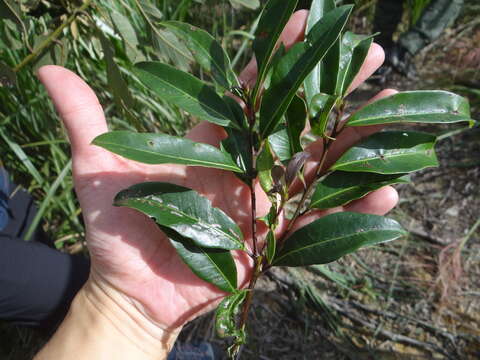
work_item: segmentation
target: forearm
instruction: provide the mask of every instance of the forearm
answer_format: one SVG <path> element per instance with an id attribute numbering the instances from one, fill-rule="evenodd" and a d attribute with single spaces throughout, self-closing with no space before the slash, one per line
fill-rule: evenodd
<path id="1" fill-rule="evenodd" d="M 90 360 L 101 359 L 157 360 L 166 358 L 175 341 L 180 329 L 168 331 L 153 323 L 138 310 L 135 304 L 111 288 L 100 286 L 90 279 L 75 297 L 69 312 L 54 336 L 35 358 L 35 360 L 64 359 L 86 359 Z"/>

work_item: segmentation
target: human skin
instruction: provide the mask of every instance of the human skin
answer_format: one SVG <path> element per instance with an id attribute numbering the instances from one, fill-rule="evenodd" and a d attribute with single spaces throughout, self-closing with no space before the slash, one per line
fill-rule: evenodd
<path id="1" fill-rule="evenodd" d="M 112 200 L 118 192 L 134 184 L 147 181 L 169 182 L 194 189 L 211 200 L 214 207 L 220 208 L 238 223 L 248 243 L 251 238 L 251 215 L 249 189 L 231 173 L 223 170 L 175 165 L 147 165 L 126 160 L 90 143 L 95 137 L 108 131 L 107 125 L 102 108 L 90 87 L 74 73 L 58 66 L 44 66 L 37 73 L 46 88 L 65 126 L 71 143 L 75 189 L 80 202 L 85 223 L 87 243 L 91 258 L 91 276 L 76 297 L 67 317 L 49 343 L 37 356 L 36 360 L 51 359 L 81 359 L 165 359 L 182 326 L 188 321 L 212 309 L 227 294 L 195 276 L 178 256 L 168 240 L 151 219 L 133 210 L 112 206 Z M 394 207 L 398 199 L 396 191 L 390 187 L 385 187 L 345 206 L 325 211 L 315 211 L 297 220 L 294 229 L 334 211 L 352 211 L 383 215 Z M 346 129 L 337 139 L 329 152 L 327 163 L 331 163 L 347 149 L 363 138 L 379 130 L 379 126 Z M 214 124 L 202 122 L 189 132 L 186 138 L 216 146 L 227 136 L 222 128 Z M 287 47 L 302 39 L 307 15 L 307 11 L 299 11 L 292 16 L 281 37 Z M 384 57 L 383 50 L 373 43 L 364 65 L 351 88 L 355 88 L 367 78 L 382 64 Z M 239 284 L 247 284 L 252 268 L 252 261 L 246 253 L 235 251 L 234 256 L 237 266 Z M 313 157 L 307 165 L 307 179 L 313 180 L 313 170 L 322 150 L 319 141 L 308 148 Z M 271 205 L 264 193 L 257 187 L 257 214 L 265 214 Z M 256 66 L 253 60 L 240 75 L 244 83 L 252 83 L 256 75 Z M 281 217 L 277 237 L 284 235 L 289 221 Z M 385 90 L 374 98 L 379 98 L 392 94 L 394 90 Z M 299 186 L 291 188 L 292 192 L 297 191 Z"/>

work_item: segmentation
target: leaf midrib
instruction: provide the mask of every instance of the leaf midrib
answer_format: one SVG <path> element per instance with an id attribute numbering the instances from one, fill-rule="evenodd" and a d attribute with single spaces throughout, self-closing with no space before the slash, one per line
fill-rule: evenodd
<path id="1" fill-rule="evenodd" d="M 274 263 L 279 261 L 279 260 L 288 256 L 290 256 L 295 253 L 299 252 L 312 247 L 319 246 L 333 242 L 343 238 L 350 238 L 360 234 L 368 234 L 374 232 L 383 231 L 396 232 L 401 233 L 400 231 L 393 229 L 371 229 L 373 230 L 361 231 L 357 232 L 353 234 L 340 236 L 333 238 L 320 242 L 315 243 L 305 246 L 301 248 L 295 249 L 289 252 L 278 258 L 274 261 Z"/>
<path id="2" fill-rule="evenodd" d="M 203 160 L 199 160 L 191 158 L 186 158 L 179 156 L 175 156 L 164 154 L 160 154 L 157 152 L 145 150 L 133 149 L 130 147 L 116 143 L 112 143 L 104 141 L 100 141 L 102 142 L 97 142 L 98 145 L 102 144 L 103 145 L 111 145 L 123 149 L 147 154 L 164 157 L 168 159 L 178 159 L 186 161 L 195 162 L 199 164 L 221 165 L 223 169 L 228 169 L 236 171 L 241 170 L 240 168 L 219 163 L 211 162 Z"/>

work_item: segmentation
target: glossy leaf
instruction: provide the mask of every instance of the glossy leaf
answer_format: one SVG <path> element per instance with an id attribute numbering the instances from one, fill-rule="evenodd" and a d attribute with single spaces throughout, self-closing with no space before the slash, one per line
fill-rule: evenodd
<path id="1" fill-rule="evenodd" d="M 269 142 L 265 140 L 264 145 L 259 154 L 256 160 L 256 168 L 258 172 L 259 181 L 262 188 L 268 194 L 273 187 L 273 180 L 270 172 L 274 165 L 274 159 L 271 150 Z"/>
<path id="2" fill-rule="evenodd" d="M 409 91 L 395 94 L 385 98 L 376 101 L 364 107 L 352 115 L 348 121 L 347 126 L 364 126 L 377 124 L 398 123 L 409 123 L 413 122 L 424 123 L 445 123 L 468 122 L 472 125 L 473 121 L 470 117 L 470 107 L 467 99 L 461 96 L 445 91 Z"/>
<path id="3" fill-rule="evenodd" d="M 305 163 L 311 156 L 311 154 L 307 152 L 300 152 L 295 154 L 289 162 L 287 168 L 285 176 L 285 181 L 287 186 L 289 186 L 293 182 L 296 177 L 300 175 L 302 169 Z"/>
<path id="4" fill-rule="evenodd" d="M 253 43 L 253 49 L 257 64 L 257 84 L 254 91 L 255 95 L 259 89 L 259 85 L 262 83 L 267 71 L 270 59 L 271 58 L 280 35 L 291 16 L 297 4 L 298 0 L 291 0 L 287 1 L 283 0 L 269 0 L 263 10 L 255 34 L 255 39 Z"/>
<path id="5" fill-rule="evenodd" d="M 235 292 L 237 285 L 237 275 L 236 266 L 232 256 L 229 251 L 217 249 L 206 248 L 200 247 L 191 240 L 170 229 L 165 227 L 161 227 L 182 260 L 192 271 L 196 275 L 200 278 L 214 285 L 219 289 L 226 292 Z"/>
<path id="6" fill-rule="evenodd" d="M 438 163 L 434 149 L 436 137 L 432 135 L 418 132 L 386 131 L 378 133 L 372 135 L 365 140 L 346 151 L 337 161 L 330 170 L 337 170 L 357 172 L 370 172 L 384 174 L 397 174 L 406 173 L 419 170 L 427 167 L 438 166 Z"/>
<path id="7" fill-rule="evenodd" d="M 334 261 L 347 254 L 355 251 L 360 248 L 393 240 L 405 235 L 406 231 L 394 220 L 381 216 L 367 214 L 344 212 L 340 212 L 325 216 L 307 225 L 293 233 L 286 241 L 284 246 L 274 260 L 273 265 L 278 266 L 302 266 L 328 263 Z"/>
<path id="8" fill-rule="evenodd" d="M 267 138 L 273 151 L 279 159 L 281 161 L 286 161 L 290 159 L 293 155 L 287 130 L 283 129 L 274 133 Z"/>
<path id="9" fill-rule="evenodd" d="M 228 105 L 216 94 L 215 90 L 208 86 L 196 77 L 168 65 L 156 62 L 143 62 L 136 65 L 135 72 L 142 82 L 157 94 L 163 99 L 176 105 L 192 115 L 204 120 L 223 126 L 232 126 L 237 127 L 235 117 L 232 113 Z"/>
<path id="10" fill-rule="evenodd" d="M 313 0 L 312 3 L 307 21 L 306 34 L 308 34 L 315 24 L 327 13 L 335 8 L 335 0 Z M 319 62 L 314 68 L 311 73 L 307 76 L 304 82 L 305 98 L 308 106 L 312 99 L 316 94 L 320 92 L 320 82 L 323 63 Z"/>
<path id="11" fill-rule="evenodd" d="M 346 32 L 343 37 L 342 42 L 342 46 L 347 50 L 343 53 L 349 55 L 341 62 L 340 67 L 344 74 L 342 79 L 337 88 L 338 94 L 345 95 L 356 76 L 359 72 L 366 58 L 373 41 L 373 36 L 371 35 L 367 36 L 354 34 L 350 32 Z"/>
<path id="12" fill-rule="evenodd" d="M 394 174 L 392 175 L 387 175 L 371 173 L 359 173 L 336 171 L 329 175 L 318 184 L 311 199 L 310 208 L 327 209 L 344 205 L 354 200 L 360 199 L 371 192 L 385 186 L 400 183 L 409 183 L 408 176 Z"/>
<path id="13" fill-rule="evenodd" d="M 271 264 L 275 256 L 276 250 L 276 241 L 274 231 L 270 230 L 267 235 L 266 242 L 266 257 L 269 264 Z"/>
<path id="14" fill-rule="evenodd" d="M 170 228 L 179 233 L 183 236 L 192 239 L 195 244 L 201 247 L 216 248 L 229 250 L 236 249 L 244 249 L 243 238 L 240 228 L 220 209 L 213 207 L 209 200 L 191 189 L 169 183 L 157 182 L 147 182 L 132 186 L 118 193 L 114 201 L 114 206 L 123 206 L 135 209 L 151 217 L 159 225 Z"/>
<path id="15" fill-rule="evenodd" d="M 234 129 L 229 128 L 225 128 L 227 133 L 228 137 L 221 142 L 223 148 L 232 158 L 235 163 L 242 171 L 241 173 L 237 174 L 245 181 L 245 175 L 251 173 L 252 163 L 252 153 L 249 144 L 248 137 L 249 135 L 245 132 Z"/>
<path id="16" fill-rule="evenodd" d="M 231 67 L 230 59 L 219 43 L 207 32 L 192 25 L 186 23 L 175 21 L 162 22 L 162 25 L 166 27 L 176 34 L 179 38 L 183 40 L 191 51 L 193 56 L 199 65 L 206 71 L 211 74 L 214 80 L 223 88 L 228 89 L 233 85 L 238 86 L 238 81 Z"/>
<path id="17" fill-rule="evenodd" d="M 241 306 L 246 297 L 247 291 L 245 290 L 241 290 L 231 295 L 226 297 L 225 297 L 219 305 L 216 311 L 216 331 L 219 337 L 223 338 L 230 337 L 235 337 L 242 336 L 243 329 L 237 329 L 237 317 L 241 310 Z M 243 333 L 243 338 L 245 335 Z"/>
<path id="18" fill-rule="evenodd" d="M 321 93 L 317 93 L 312 99 L 310 107 L 310 124 L 312 133 L 319 136 L 325 136 L 326 134 L 329 118 L 330 120 L 330 114 L 336 104 L 337 98 L 334 96 Z"/>
<path id="19" fill-rule="evenodd" d="M 337 43 L 329 52 L 325 58 L 325 69 L 327 69 L 322 78 L 321 88 L 322 92 L 340 97 L 343 97 L 359 71 L 365 59 L 372 42 L 372 36 L 368 35 L 358 35 L 347 31 Z"/>
<path id="20" fill-rule="evenodd" d="M 296 92 L 306 77 L 323 57 L 339 36 L 347 21 L 352 8 L 350 5 L 337 8 L 325 15 L 311 30 L 307 36 L 305 42 L 295 44 L 287 53 L 277 65 L 270 89 L 265 92 L 260 111 L 260 129 L 261 137 L 265 138 L 273 132 L 277 126 Z"/>
<path id="21" fill-rule="evenodd" d="M 299 97 L 295 96 L 289 106 L 286 113 L 286 127 L 289 138 L 292 153 L 302 152 L 303 148 L 301 142 L 301 135 L 305 128 L 306 124 L 307 112 L 305 104 L 303 100 Z"/>
<path id="22" fill-rule="evenodd" d="M 208 144 L 198 143 L 185 138 L 178 137 L 157 133 L 139 133 L 127 131 L 115 131 L 103 134 L 94 139 L 93 144 L 97 145 L 128 159 L 148 164 L 165 164 L 165 163 L 207 167 L 228 170 L 238 172 L 242 171 L 233 161 L 230 155 Z"/>

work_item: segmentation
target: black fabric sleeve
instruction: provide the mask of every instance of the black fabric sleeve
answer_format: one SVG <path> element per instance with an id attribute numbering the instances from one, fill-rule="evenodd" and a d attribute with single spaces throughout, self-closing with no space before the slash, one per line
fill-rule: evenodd
<path id="1" fill-rule="evenodd" d="M 18 325 L 39 326 L 45 328 L 52 328 L 63 319 L 74 296 L 88 278 L 89 270 L 89 261 L 82 255 L 75 256 L 62 253 L 43 244 L 32 242 L 26 242 L 16 239 L 8 239 L 2 238 L 0 242 L 0 319 L 9 321 Z"/>

